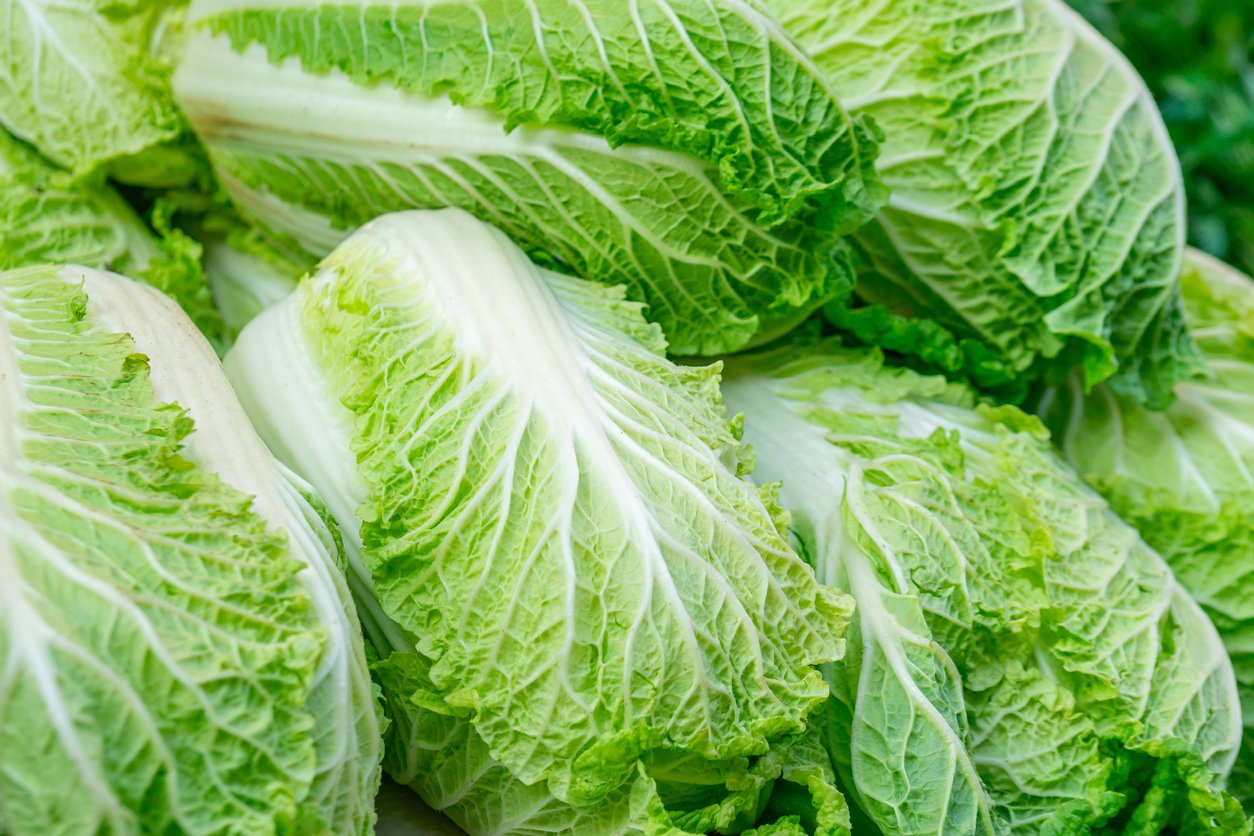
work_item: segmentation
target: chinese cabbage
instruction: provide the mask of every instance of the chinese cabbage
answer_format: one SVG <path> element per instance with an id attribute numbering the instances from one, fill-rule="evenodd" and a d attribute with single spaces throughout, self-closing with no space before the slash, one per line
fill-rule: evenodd
<path id="1" fill-rule="evenodd" d="M 353 235 L 286 299 L 246 326 L 226 361 L 227 371 L 260 432 L 276 453 L 315 486 L 342 527 L 364 604 L 379 612 L 380 672 L 389 704 L 446 715 L 454 758 L 470 757 L 478 739 L 508 779 L 539 787 L 566 807 L 604 809 L 622 798 L 648 798 L 651 780 L 674 815 L 710 806 L 708 797 L 790 735 L 799 734 L 828 689 L 814 666 L 839 656 L 847 599 L 820 584 L 781 538 L 769 502 L 738 474 L 738 444 L 721 411 L 716 368 L 685 368 L 665 360 L 660 333 L 616 290 L 542 270 L 502 234 L 458 210 L 385 215 Z M 467 786 L 500 805 L 490 783 Z M 465 811 L 483 810 L 484 799 L 461 797 Z M 423 794 L 436 806 L 451 806 L 430 787 Z"/>
<path id="2" fill-rule="evenodd" d="M 676 354 L 709 354 L 736 349 L 790 327 L 834 295 L 848 293 L 853 271 L 849 247 L 838 237 L 865 222 L 885 199 L 874 169 L 875 141 L 862 124 L 846 117 L 824 78 L 790 39 L 752 3 L 652 0 L 625 8 L 615 1 L 441 2 L 359 0 L 338 4 L 265 0 L 196 0 L 189 11 L 189 39 L 174 80 L 176 95 L 240 207 L 261 225 L 301 242 L 315 257 L 325 254 L 350 230 L 385 212 L 451 206 L 465 209 L 502 229 L 545 265 L 608 284 L 623 286 L 664 329 Z"/>
<path id="3" fill-rule="evenodd" d="M 782 480 L 781 503 L 794 513 L 795 532 L 823 581 L 849 588 L 857 605 L 845 659 L 826 668 L 835 697 L 821 730 L 853 798 L 885 833 L 1060 832 L 1094 829 L 1124 819 L 1151 833 L 1174 827 L 1213 832 L 1241 832 L 1247 827 L 1237 802 L 1220 791 L 1240 740 L 1240 712 L 1233 671 L 1215 629 L 1177 583 L 1165 563 L 1052 453 L 1039 423 L 1012 408 L 977 407 L 962 387 L 884 366 L 877 353 L 821 345 L 729 360 L 724 389 L 728 405 L 744 413 L 746 438 L 755 448 L 760 478 Z"/>

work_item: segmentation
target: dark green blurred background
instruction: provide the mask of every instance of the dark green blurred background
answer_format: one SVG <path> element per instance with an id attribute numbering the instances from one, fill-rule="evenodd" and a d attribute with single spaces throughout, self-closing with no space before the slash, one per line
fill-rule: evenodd
<path id="1" fill-rule="evenodd" d="M 1188 190 L 1191 242 L 1254 275 L 1254 0 L 1069 0 L 1072 4 L 1117 45 L 1140 71 L 1157 100 L 1180 155 Z"/>

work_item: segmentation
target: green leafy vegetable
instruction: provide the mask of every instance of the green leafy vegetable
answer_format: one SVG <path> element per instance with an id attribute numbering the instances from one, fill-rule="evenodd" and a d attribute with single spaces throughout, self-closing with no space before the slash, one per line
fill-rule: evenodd
<path id="1" fill-rule="evenodd" d="M 267 523 L 286 535 L 289 551 L 304 564 L 298 575 L 308 593 L 318 622 L 328 635 L 329 647 L 320 660 L 306 707 L 312 716 L 317 768 L 309 798 L 323 811 L 320 825 L 335 833 L 368 833 L 374 820 L 373 801 L 379 784 L 382 747 L 379 709 L 367 665 L 361 629 L 344 576 L 341 545 L 327 511 L 310 487 L 273 458 L 248 420 L 212 350 L 172 301 L 146 286 L 108 274 L 90 272 L 84 275 L 89 297 L 89 316 L 108 330 L 129 334 L 137 351 L 159 360 L 149 370 L 156 397 L 183 407 L 197 427 L 187 440 L 186 452 L 198 464 L 253 499 L 253 508 Z"/>
<path id="2" fill-rule="evenodd" d="M 190 8 L 190 38 L 175 79 L 177 98 L 208 147 L 225 185 L 249 216 L 323 256 L 351 229 L 386 211 L 459 206 L 498 226 L 545 264 L 610 284 L 621 284 L 663 326 L 677 354 L 708 354 L 735 349 L 785 330 L 852 284 L 851 252 L 838 236 L 866 222 L 885 198 L 874 170 L 875 144 L 868 131 L 842 111 L 825 79 L 777 25 L 749 3 L 652 0 L 625 11 L 619 2 L 373 2 L 344 3 L 199 0 Z"/>
<path id="3" fill-rule="evenodd" d="M 61 832 L 290 832 L 318 813 L 309 796 L 318 774 L 307 699 L 329 646 L 310 615 L 310 600 L 296 576 L 306 568 L 251 508 L 249 496 L 183 456 L 193 423 L 178 406 L 165 403 L 154 378 L 181 376 L 175 356 L 151 360 L 166 367 L 158 376 L 130 338 L 97 321 L 81 282 L 97 287 L 102 280 L 85 269 L 28 268 L 0 275 L 0 663 L 0 831 L 17 834 Z"/>
<path id="4" fill-rule="evenodd" d="M 1254 282 L 1208 256 L 1191 251 L 1182 277 L 1189 322 L 1206 358 L 1208 378 L 1179 384 L 1171 408 L 1156 413 L 1102 386 L 1086 397 L 1077 383 L 1048 392 L 1041 403 L 1041 414 L 1055 430 L 1060 448 L 1079 472 L 1166 557 L 1182 584 L 1215 621 L 1233 659 L 1247 712 L 1247 738 L 1232 789 L 1248 803 L 1254 799 L 1254 732 L 1248 729 L 1254 709 L 1254 488 Z"/>
<path id="5" fill-rule="evenodd" d="M 1059 0 L 914 0 L 867 3 L 860 0 L 767 0 L 790 33 L 809 49 L 850 112 L 874 120 L 883 136 L 878 168 L 893 196 L 872 222 L 854 234 L 865 263 L 857 285 L 858 297 L 900 315 L 893 319 L 837 301 L 827 309 L 832 322 L 869 342 L 922 356 L 927 362 L 1011 392 L 1028 380 L 1079 368 L 1089 384 L 1117 375 L 1111 385 L 1153 405 L 1167 402 L 1173 383 L 1196 370 L 1196 355 L 1183 326 L 1177 285 L 1184 235 L 1184 197 L 1177 160 L 1150 95 L 1124 58 Z"/>
<path id="6" fill-rule="evenodd" d="M 1247 273 L 1254 273 L 1254 4 L 1224 0 L 1136 0 L 1074 0 L 1070 3 L 1098 27 L 1125 54 L 1144 77 L 1159 106 L 1180 156 L 1188 194 L 1189 238 L 1194 245 L 1227 260 Z"/>
<path id="7" fill-rule="evenodd" d="M 839 836 L 849 833 L 849 812 L 826 753 L 808 734 L 789 737 L 774 745 L 763 757 L 732 760 L 714 769 L 697 761 L 671 768 L 655 779 L 643 768 L 596 805 L 577 807 L 558 800 L 544 783 L 525 784 L 494 758 L 470 721 L 445 710 L 422 710 L 404 696 L 420 680 L 430 689 L 429 675 L 409 668 L 424 664 L 409 645 L 390 646 L 390 657 L 376 668 L 376 674 L 390 698 L 389 712 L 393 719 L 387 747 L 389 775 L 418 791 L 426 802 L 474 833 L 666 834 L 673 836 L 714 832 L 740 832 L 757 818 L 767 823 L 746 833 L 805 833 L 817 836 Z M 769 792 L 767 808 L 758 815 Z M 805 820 L 805 831 L 796 826 Z"/>
<path id="8" fill-rule="evenodd" d="M 167 185 L 172 173 L 189 165 L 177 149 L 184 124 L 168 90 L 170 68 L 168 30 L 179 27 L 185 3 L 178 0 L 77 0 L 73 3 L 44 0 L 3 0 L 0 4 L 0 19 L 5 23 L 0 44 L 0 125 L 76 176 L 86 175 L 118 161 L 136 175 L 139 184 Z M 157 154 L 139 166 L 129 159 L 150 150 Z"/>
<path id="9" fill-rule="evenodd" d="M 386 215 L 355 234 L 288 298 L 247 326 L 225 364 L 241 398 L 270 447 L 318 489 L 343 529 L 375 640 L 389 704 L 445 715 L 455 749 L 437 758 L 466 757 L 504 778 L 540 787 L 566 807 L 641 810 L 651 782 L 681 828 L 687 813 L 727 809 L 721 798 L 784 738 L 804 732 L 806 717 L 828 693 L 816 665 L 839 657 L 849 602 L 820 584 L 781 538 L 769 501 L 738 474 L 738 444 L 721 411 L 716 368 L 684 368 L 666 361 L 659 333 L 619 291 L 539 269 L 501 233 L 456 210 Z M 498 780 L 460 780 L 452 801 L 433 769 L 401 772 L 402 781 L 416 778 L 429 801 L 486 830 L 482 816 L 504 811 Z"/>
<path id="10" fill-rule="evenodd" d="M 166 205 L 159 205 L 152 216 L 159 235 L 147 226 L 113 188 L 97 177 L 78 180 L 54 166 L 8 134 L 0 130 L 0 270 L 48 263 L 73 264 L 118 271 L 141 279 L 176 299 L 201 330 L 220 346 L 224 331 L 200 265 L 201 246 L 172 224 Z"/>
<path id="11" fill-rule="evenodd" d="M 1241 737 L 1234 673 L 1214 628 L 1177 583 L 1163 561 L 1053 454 L 1038 422 L 1012 408 L 975 408 L 968 392 L 945 381 L 885 367 L 877 354 L 822 345 L 731 360 L 723 388 L 730 407 L 744 412 L 746 438 L 755 448 L 761 479 L 782 479 L 781 502 L 794 513 L 795 533 L 823 581 L 850 589 L 857 606 L 846 657 L 826 669 L 835 698 L 818 726 L 852 796 L 884 833 L 1088 832 L 1121 820 L 1138 822 L 1143 831 L 1242 832 L 1246 825 L 1237 801 L 1219 792 Z"/>

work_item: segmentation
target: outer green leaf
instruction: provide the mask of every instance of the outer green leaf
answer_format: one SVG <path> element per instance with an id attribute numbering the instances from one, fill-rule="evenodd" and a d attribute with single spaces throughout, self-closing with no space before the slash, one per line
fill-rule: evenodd
<path id="1" fill-rule="evenodd" d="M 155 359 L 149 375 L 157 398 L 181 405 L 197 426 L 186 445 L 189 457 L 234 488 L 253 497 L 253 510 L 285 537 L 292 556 L 303 564 L 299 576 L 309 595 L 318 624 L 327 632 L 329 646 L 319 662 L 306 707 L 312 716 L 317 769 L 307 801 L 319 808 L 319 827 L 338 834 L 372 833 L 382 753 L 381 714 L 367 665 L 361 629 L 344 576 L 339 542 L 321 502 L 309 486 L 276 461 L 250 424 L 210 346 L 171 300 L 143 285 L 99 271 L 80 271 L 89 295 L 89 319 L 108 331 L 129 333 L 136 351 Z"/>
<path id="2" fill-rule="evenodd" d="M 715 368 L 684 368 L 667 362 L 659 334 L 619 292 L 538 269 L 502 234 L 459 211 L 387 215 L 357 233 L 290 297 L 249 324 L 227 360 L 228 373 L 269 445 L 318 488 L 360 555 L 364 596 L 416 641 L 417 660 L 394 663 L 428 671 L 434 695 L 388 694 L 466 717 L 498 762 L 524 783 L 544 782 L 558 800 L 581 807 L 604 802 L 645 769 L 660 784 L 689 770 L 716 775 L 797 732 L 828 690 L 814 666 L 838 656 L 848 601 L 816 583 L 812 571 L 783 543 L 768 504 L 735 472 L 738 446 L 722 415 Z"/>
<path id="3" fill-rule="evenodd" d="M 5 0 L 0 3 L 0 18 L 5 24 L 0 39 L 0 125 L 36 147 L 45 157 L 80 176 L 104 165 L 176 138 L 181 130 L 181 119 L 168 91 L 168 65 L 161 54 L 164 30 L 177 25 L 183 3 L 158 0 L 69 0 Z"/>
<path id="4" fill-rule="evenodd" d="M 865 129 L 844 114 L 822 75 L 774 23 L 750 3 L 656 0 L 625 6 L 617 0 L 512 2 L 267 2 L 263 0 L 198 0 L 191 9 L 194 31 L 174 83 L 177 94 L 238 204 L 265 225 L 297 238 L 316 256 L 329 252 L 327 230 L 348 230 L 386 211 L 459 206 L 500 227 L 543 263 L 610 284 L 623 284 L 665 329 L 677 353 L 715 353 L 737 348 L 793 324 L 853 283 L 850 253 L 837 236 L 864 223 L 885 199 L 873 166 L 876 145 Z"/>
<path id="5" fill-rule="evenodd" d="M 396 780 L 414 788 L 428 804 L 454 820 L 470 834 L 534 834 L 563 833 L 630 834 L 681 834 L 657 794 L 656 784 L 643 774 L 621 786 L 599 803 L 588 807 L 576 807 L 556 799 L 544 783 L 525 784 L 494 759 L 469 720 L 451 713 L 420 707 L 405 696 L 417 689 L 430 696 L 433 687 L 421 659 L 411 648 L 392 648 L 387 658 L 376 666 L 376 675 L 389 698 L 388 712 L 393 719 L 388 740 L 388 773 Z M 756 793 L 747 800 L 756 807 Z"/>
<path id="6" fill-rule="evenodd" d="M 1191 250 L 1182 278 L 1191 329 L 1207 358 L 1208 379 L 1178 384 L 1175 403 L 1165 412 L 1151 412 L 1131 399 L 1102 386 L 1086 397 L 1076 382 L 1045 394 L 1040 412 L 1056 431 L 1060 448 L 1081 474 L 1114 505 L 1171 564 L 1182 585 L 1202 605 L 1218 627 L 1236 668 L 1247 710 L 1247 743 L 1232 789 L 1246 801 L 1254 799 L 1254 782 L 1247 777 L 1254 764 L 1249 716 L 1254 709 L 1254 569 L 1248 557 L 1254 550 L 1254 282 L 1206 256 Z"/>
<path id="7" fill-rule="evenodd" d="M 1011 386 L 1014 382 L 1078 369 L 1090 384 L 1119 372 L 1113 385 L 1132 396 L 1161 406 L 1177 380 L 1196 370 L 1197 356 L 1183 325 L 1177 282 L 1184 241 L 1184 197 L 1178 162 L 1154 103 L 1134 70 L 1114 48 L 1058 0 L 766 0 L 792 35 L 812 53 L 850 112 L 876 121 L 884 137 L 878 167 L 893 197 L 871 224 L 854 234 L 866 266 L 858 279 L 858 296 L 908 319 L 934 320 L 946 330 L 917 346 L 901 332 L 907 326 L 837 304 L 828 310 L 835 323 L 872 342 L 922 353 L 924 360 L 987 385 Z"/>
<path id="8" fill-rule="evenodd" d="M 1161 559 L 1052 453 L 1039 423 L 1013 408 L 976 409 L 968 392 L 941 380 L 883 367 L 879 355 L 819 345 L 730 362 L 724 391 L 731 407 L 743 411 L 763 479 L 783 479 L 781 502 L 794 512 L 795 530 L 824 581 L 848 584 L 858 607 L 846 657 L 827 670 L 835 698 L 823 727 L 824 740 L 854 799 L 885 833 L 1040 832 L 1083 832 L 1126 819 L 1195 831 L 1232 832 L 1246 826 L 1232 799 L 1217 790 L 1234 757 L 1241 723 L 1233 673 L 1214 628 L 1183 592 Z"/>
<path id="9" fill-rule="evenodd" d="M 389 648 L 389 655 L 374 668 L 386 694 L 390 695 L 389 712 L 395 720 L 389 734 L 389 774 L 414 788 L 427 802 L 473 834 L 666 834 L 680 836 L 711 832 L 739 832 L 759 814 L 766 793 L 773 789 L 761 818 L 770 822 L 745 833 L 764 834 L 782 832 L 814 836 L 848 836 L 849 811 L 825 751 L 814 736 L 806 734 L 786 738 L 760 758 L 733 763 L 712 772 L 697 762 L 670 769 L 665 780 L 657 781 L 644 770 L 601 802 L 589 807 L 574 807 L 555 798 L 544 784 L 523 784 L 493 757 L 470 723 L 431 699 L 435 690 L 419 656 L 402 646 Z M 429 699 L 423 708 L 401 696 L 416 691 Z"/>
<path id="10" fill-rule="evenodd" d="M 0 830 L 16 834 L 126 832 L 291 832 L 305 816 L 304 801 L 315 778 L 315 753 L 305 701 L 326 641 L 310 624 L 308 599 L 294 576 L 302 567 L 250 509 L 250 498 L 180 456 L 192 424 L 180 408 L 161 403 L 150 379 L 149 363 L 129 337 L 94 326 L 87 317 L 88 302 L 74 276 L 48 267 L 0 273 L 0 704 Z"/>

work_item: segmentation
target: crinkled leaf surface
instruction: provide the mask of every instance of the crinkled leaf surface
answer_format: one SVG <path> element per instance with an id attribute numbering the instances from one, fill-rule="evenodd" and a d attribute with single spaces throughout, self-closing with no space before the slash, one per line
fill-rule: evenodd
<path id="1" fill-rule="evenodd" d="M 180 103 L 206 143 L 226 186 L 250 215 L 325 256 L 336 236 L 387 211 L 458 206 L 500 227 L 537 259 L 578 276 L 624 286 L 665 329 L 674 351 L 685 354 L 726 352 L 788 326 L 852 284 L 850 253 L 837 236 L 866 222 L 885 198 L 874 169 L 875 141 L 842 111 L 825 78 L 773 21 L 750 3 L 656 0 L 625 6 L 616 0 L 513 2 L 267 2 L 263 0 L 197 0 L 190 11 L 192 34 L 174 83 Z"/>
<path id="2" fill-rule="evenodd" d="M 168 211 L 159 207 L 152 220 L 160 228 L 154 233 L 113 188 L 96 177 L 77 180 L 4 131 L 0 129 L 0 270 L 49 263 L 72 264 L 117 271 L 139 278 L 175 299 L 204 333 L 221 346 L 224 328 L 212 300 L 200 263 L 201 246 L 169 222 Z"/>
<path id="3" fill-rule="evenodd" d="M 1085 397 L 1078 381 L 1045 393 L 1040 413 L 1055 431 L 1059 447 L 1078 471 L 1117 508 L 1170 563 L 1181 583 L 1215 622 L 1233 660 L 1248 712 L 1254 709 L 1254 569 L 1248 556 L 1254 551 L 1254 282 L 1212 258 L 1191 250 L 1182 279 L 1189 322 L 1206 359 L 1208 378 L 1178 384 L 1174 403 L 1166 411 L 1154 412 L 1103 385 Z M 1254 799 L 1254 782 L 1247 777 L 1254 761 L 1248 742 L 1233 788 L 1244 800 Z"/>
<path id="4" fill-rule="evenodd" d="M 938 322 L 944 329 L 920 341 L 908 323 L 834 305 L 831 319 L 868 341 L 923 355 L 927 361 L 992 386 L 1078 368 L 1090 384 L 1119 372 L 1113 385 L 1139 399 L 1165 404 L 1177 379 L 1196 370 L 1196 353 L 1183 326 L 1177 281 L 1184 242 L 1184 199 L 1179 167 L 1162 121 L 1142 81 L 1118 51 L 1058 0 L 769 0 L 765 4 L 814 57 L 851 113 L 875 120 L 883 135 L 878 167 L 893 197 L 872 222 L 854 234 L 865 263 L 858 280 L 858 295 L 905 318 Z"/>
<path id="5" fill-rule="evenodd" d="M 433 699 L 421 706 L 403 695 L 417 693 L 430 696 L 434 690 L 420 656 L 403 646 L 388 646 L 388 656 L 374 667 L 389 702 L 388 769 L 393 778 L 412 787 L 430 804 L 471 833 L 524 834 L 572 833 L 611 836 L 634 834 L 685 836 L 711 832 L 738 832 L 756 819 L 766 823 L 746 833 L 760 834 L 783 832 L 814 836 L 848 836 L 849 810 L 826 752 L 814 734 L 787 736 L 762 757 L 730 761 L 713 768 L 696 760 L 671 767 L 655 779 L 645 768 L 595 806 L 578 807 L 558 801 L 543 783 L 526 785 L 492 757 L 487 746 L 465 718 L 455 716 Z"/>
<path id="6" fill-rule="evenodd" d="M 755 448 L 760 478 L 782 480 L 781 502 L 794 513 L 795 531 L 823 580 L 848 586 L 857 604 L 847 655 L 827 670 L 834 696 L 821 730 L 854 799 L 885 833 L 1068 832 L 1105 825 L 1117 815 L 1168 827 L 1225 832 L 1246 827 L 1237 803 L 1215 789 L 1231 765 L 1241 728 L 1233 671 L 1214 628 L 1178 586 L 1164 562 L 1052 453 L 1038 423 L 1012 408 L 976 409 L 968 392 L 942 380 L 884 367 L 878 355 L 820 344 L 730 361 L 724 389 L 730 408 L 744 412 L 746 438 Z"/>
<path id="7" fill-rule="evenodd" d="M 87 300 L 74 276 L 50 267 L 0 273 L 0 659 L 0 829 L 16 834 L 47 833 L 51 822 L 66 832 L 220 832 L 236 828 L 261 833 L 289 831 L 304 817 L 303 802 L 315 777 L 315 755 L 305 703 L 325 641 L 309 619 L 309 600 L 295 577 L 300 565 L 251 509 L 251 499 L 179 454 L 192 423 L 177 406 L 161 404 L 150 381 L 149 362 L 127 336 L 95 328 L 86 318 Z"/>
<path id="8" fill-rule="evenodd" d="M 806 716 L 828 693 L 816 665 L 839 656 L 848 600 L 822 585 L 780 537 L 770 505 L 738 471 L 737 443 L 722 414 L 715 368 L 685 368 L 666 361 L 659 332 L 616 290 L 540 270 L 501 233 L 456 210 L 384 216 L 355 234 L 286 300 L 250 323 L 226 361 L 229 375 L 270 447 L 317 487 L 349 536 L 360 539 L 360 560 L 378 606 L 415 645 L 410 670 L 427 671 L 431 693 L 390 694 L 466 719 L 493 758 L 527 785 L 543 781 L 558 800 L 580 807 L 607 801 L 646 766 L 655 781 L 688 769 L 715 770 L 767 752 L 775 740 L 803 731 Z"/>
<path id="9" fill-rule="evenodd" d="M 6 269 L 44 263 L 72 263 L 139 274 L 156 258 L 159 248 L 151 231 L 117 193 L 106 185 L 80 184 L 6 132 L 0 130 L 0 266 Z"/>
<path id="10" fill-rule="evenodd" d="M 180 404 L 196 426 L 187 439 L 186 456 L 253 500 L 253 509 L 285 539 L 289 554 L 302 565 L 297 575 L 309 595 L 315 619 L 326 634 L 328 646 L 319 661 L 306 705 L 313 721 L 310 733 L 315 743 L 316 773 L 306 802 L 317 809 L 318 819 L 307 817 L 305 827 L 340 834 L 372 834 L 382 752 L 381 713 L 368 668 L 362 634 L 344 574 L 339 541 L 323 507 L 311 488 L 273 458 L 251 425 L 211 347 L 171 300 L 146 286 L 113 274 L 81 269 L 73 272 L 86 286 L 90 321 L 107 331 L 129 334 L 135 350 L 152 359 L 150 377 L 157 400 Z"/>
<path id="11" fill-rule="evenodd" d="M 178 137 L 182 120 L 168 90 L 169 67 L 161 54 L 163 30 L 177 22 L 183 2 L 163 0 L 3 0 L 0 7 L 0 125 L 36 147 L 44 156 L 76 175 L 87 174 L 112 161 L 131 156 Z"/>

